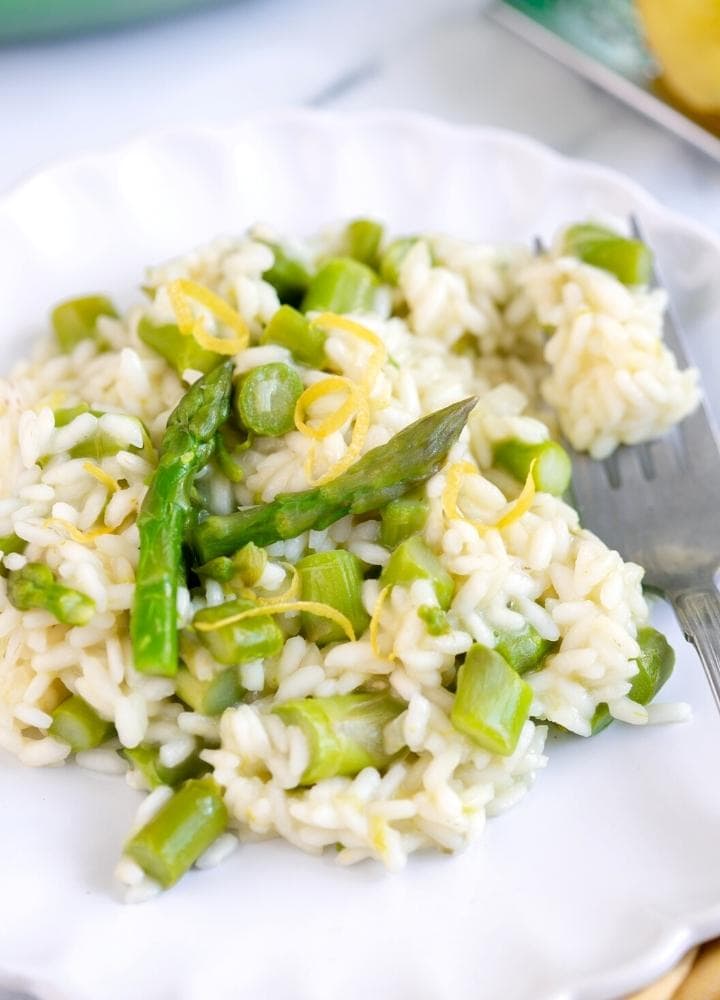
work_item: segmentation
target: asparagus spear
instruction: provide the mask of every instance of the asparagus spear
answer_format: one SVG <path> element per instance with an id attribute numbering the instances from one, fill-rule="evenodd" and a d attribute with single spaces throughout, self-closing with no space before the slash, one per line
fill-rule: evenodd
<path id="1" fill-rule="evenodd" d="M 95 610 L 95 603 L 91 598 L 81 592 L 58 583 L 51 569 L 46 564 L 34 562 L 26 564 L 23 568 L 8 573 L 8 597 L 12 605 L 20 610 L 43 609 L 49 611 L 63 624 L 72 625 L 85 625 L 91 618 Z"/>
<path id="2" fill-rule="evenodd" d="M 201 562 L 232 553 L 251 540 L 262 547 L 279 540 L 292 538 L 309 529 L 323 529 L 347 514 L 360 514 L 379 509 L 417 484 L 426 481 L 440 468 L 451 446 L 457 439 L 476 401 L 476 397 L 470 397 L 420 419 L 399 433 L 384 445 L 372 449 L 344 473 L 328 483 L 302 492 L 278 495 L 274 501 L 226 515 L 213 515 L 199 523 L 194 533 L 194 546 Z"/>
<path id="3" fill-rule="evenodd" d="M 189 491 L 195 476 L 212 455 L 216 433 L 229 415 L 232 372 L 232 363 L 228 361 L 218 366 L 191 387 L 170 416 L 160 450 L 159 462 L 139 514 L 140 554 L 131 624 L 131 635 L 136 669 L 142 672 L 174 676 L 177 670 L 178 648 L 176 609 L 177 587 L 181 569 L 182 540 L 190 509 Z"/>

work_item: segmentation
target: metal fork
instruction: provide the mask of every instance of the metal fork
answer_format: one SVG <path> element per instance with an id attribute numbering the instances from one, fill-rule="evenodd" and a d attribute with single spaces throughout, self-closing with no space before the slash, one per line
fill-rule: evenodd
<path id="1" fill-rule="evenodd" d="M 596 461 L 569 448 L 573 462 L 573 491 L 582 523 L 628 559 L 646 567 L 646 582 L 661 591 L 674 607 L 686 639 L 696 646 L 717 706 L 720 711 L 720 596 L 715 581 L 720 563 L 720 448 L 711 416 L 703 405 L 662 438 L 645 444 L 619 447 L 606 461 Z M 683 368 L 689 361 L 670 309 L 664 326 L 664 338 Z M 645 242 L 637 220 L 631 218 L 633 234 Z M 655 269 L 652 283 L 657 286 L 660 279 Z"/>

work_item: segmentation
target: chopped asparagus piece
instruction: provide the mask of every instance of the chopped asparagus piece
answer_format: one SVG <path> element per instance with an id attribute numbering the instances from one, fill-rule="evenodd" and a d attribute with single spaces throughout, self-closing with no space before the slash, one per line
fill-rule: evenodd
<path id="1" fill-rule="evenodd" d="M 383 728 L 403 711 L 404 704 L 385 693 L 355 694 L 328 697 L 296 699 L 277 706 L 272 710 L 288 725 L 299 726 L 307 740 L 310 756 L 308 765 L 301 778 L 301 785 L 311 785 L 323 779 L 338 776 L 354 776 L 366 767 L 385 768 L 393 758 L 385 750 Z"/>
<path id="2" fill-rule="evenodd" d="M 363 578 L 360 560 L 351 552 L 339 549 L 330 551 L 313 553 L 301 559 L 296 566 L 300 579 L 302 601 L 322 602 L 338 610 L 349 619 L 357 636 L 364 632 L 370 620 L 362 601 L 362 586 Z M 345 639 L 345 632 L 337 623 L 303 611 L 302 626 L 305 637 L 320 646 Z"/>
<path id="3" fill-rule="evenodd" d="M 448 633 L 451 629 L 446 613 L 442 608 L 432 605 L 423 605 L 418 608 L 418 616 L 426 625 L 428 633 L 433 636 L 440 636 Z"/>
<path id="4" fill-rule="evenodd" d="M 375 221 L 366 219 L 357 219 L 350 222 L 346 228 L 345 237 L 346 247 L 348 256 L 371 267 L 375 267 L 379 248 L 383 237 L 383 226 Z"/>
<path id="5" fill-rule="evenodd" d="M 227 708 L 238 703 L 242 698 L 244 692 L 239 679 L 237 666 L 231 666 L 218 672 L 212 679 L 202 681 L 198 679 L 186 668 L 180 668 L 176 676 L 176 695 L 194 711 L 210 716 L 220 715 Z"/>
<path id="6" fill-rule="evenodd" d="M 176 324 L 156 324 L 146 317 L 141 317 L 137 330 L 139 339 L 162 357 L 180 374 L 189 369 L 207 373 L 223 362 L 223 356 L 200 346 L 192 335 L 183 335 Z"/>
<path id="7" fill-rule="evenodd" d="M 52 713 L 52 722 L 48 730 L 49 734 L 59 740 L 68 744 L 73 752 L 78 752 L 93 749 L 109 739 L 113 732 L 113 725 L 100 717 L 94 708 L 78 695 L 72 695 L 59 704 Z"/>
<path id="8" fill-rule="evenodd" d="M 338 313 L 370 312 L 373 307 L 378 280 L 374 272 L 364 264 L 350 258 L 335 258 L 324 265 L 313 278 L 303 299 L 302 312 L 327 311 Z"/>
<path id="9" fill-rule="evenodd" d="M 392 285 L 398 285 L 400 277 L 400 270 L 407 255 L 417 241 L 417 237 L 404 237 L 395 240 L 389 244 L 381 256 L 379 270 L 382 280 Z"/>
<path id="10" fill-rule="evenodd" d="M 122 754 L 134 768 L 140 772 L 151 790 L 161 785 L 167 785 L 174 788 L 191 778 L 199 777 L 207 773 L 210 768 L 199 756 L 201 745 L 197 740 L 195 748 L 179 763 L 171 767 L 163 766 L 160 756 L 158 747 L 150 744 L 141 744 L 133 749 L 127 748 L 123 749 Z"/>
<path id="11" fill-rule="evenodd" d="M 529 716 L 533 691 L 500 654 L 481 645 L 472 646 L 458 672 L 456 694 L 451 713 L 451 721 L 454 727 L 490 753 L 509 755 L 515 750 L 522 729 Z"/>
<path id="12" fill-rule="evenodd" d="M 283 436 L 295 427 L 294 416 L 296 403 L 303 391 L 303 383 L 295 369 L 281 362 L 271 362 L 254 368 L 243 377 L 236 387 L 233 398 L 234 411 L 241 425 L 247 430 L 261 436 Z"/>
<path id="13" fill-rule="evenodd" d="M 311 280 L 311 276 L 306 266 L 301 260 L 294 258 L 280 245 L 276 243 L 267 243 L 274 253 L 274 261 L 272 266 L 262 274 L 263 279 L 274 287 L 281 302 L 293 305 L 299 303 Z"/>
<path id="14" fill-rule="evenodd" d="M 532 625 L 526 624 L 523 628 L 517 631 L 505 630 L 496 630 L 495 634 L 497 641 L 494 649 L 503 656 L 508 663 L 519 675 L 540 667 L 547 654 L 553 649 L 555 643 L 543 638 Z"/>
<path id="15" fill-rule="evenodd" d="M 157 460 L 157 454 L 146 427 L 138 418 L 128 417 L 137 423 L 143 442 L 141 447 L 121 443 L 103 429 L 102 423 L 90 437 L 72 447 L 69 452 L 70 458 L 88 458 L 99 463 L 103 458 L 113 456 L 124 450 L 141 455 L 149 464 L 154 464 Z M 96 411 L 89 411 L 102 420 L 103 414 Z"/>
<path id="16" fill-rule="evenodd" d="M 652 266 L 652 254 L 649 248 L 639 240 L 624 237 L 607 228 L 591 223 L 581 223 L 568 228 L 564 235 L 564 252 L 578 257 L 586 263 L 614 274 L 622 283 L 630 286 L 648 284 L 651 278 Z"/>
<path id="17" fill-rule="evenodd" d="M 0 536 L 0 554 L 5 555 L 13 553 L 23 553 L 28 543 L 14 533 Z"/>
<path id="18" fill-rule="evenodd" d="M 304 315 L 288 305 L 283 305 L 272 317 L 265 329 L 261 338 L 261 344 L 274 343 L 289 349 L 296 361 L 313 368 L 321 369 L 326 365 L 325 344 L 328 335 L 322 330 L 312 324 Z"/>
<path id="19" fill-rule="evenodd" d="M 63 624 L 74 626 L 87 624 L 94 614 L 95 602 L 89 597 L 81 592 L 58 583 L 51 569 L 45 564 L 32 562 L 26 564 L 23 568 L 11 571 L 8 575 L 8 597 L 11 604 L 20 610 L 43 609 L 51 613 Z"/>
<path id="20" fill-rule="evenodd" d="M 221 790 L 212 778 L 205 777 L 186 781 L 160 809 L 130 840 L 125 848 L 125 853 L 135 861 L 147 875 L 167 888 L 175 883 L 226 828 L 228 817 Z"/>
<path id="21" fill-rule="evenodd" d="M 652 627 L 648 626 L 638 629 L 637 640 L 641 650 L 637 660 L 638 671 L 631 680 L 631 686 L 627 697 L 641 705 L 649 704 L 670 677 L 674 668 L 675 654 L 664 635 Z M 604 729 L 613 721 L 608 708 L 607 704 L 598 704 L 591 722 L 592 736 Z"/>
<path id="22" fill-rule="evenodd" d="M 380 543 L 387 548 L 393 549 L 401 542 L 413 535 L 421 533 L 425 526 L 429 513 L 428 502 L 421 500 L 402 497 L 390 502 L 382 511 L 381 520 Z"/>
<path id="23" fill-rule="evenodd" d="M 569 455 L 561 445 L 554 441 L 548 440 L 538 444 L 531 444 L 515 439 L 509 439 L 494 445 L 494 462 L 521 482 L 525 481 L 532 465 L 534 484 L 539 491 L 561 496 L 567 489 L 570 483 L 572 471 L 572 465 Z"/>
<path id="24" fill-rule="evenodd" d="M 58 428 L 65 426 L 72 422 L 76 417 L 85 413 L 89 412 L 98 418 L 102 413 L 99 411 L 94 411 L 84 402 L 72 407 L 60 408 L 54 411 L 54 419 L 55 427 Z"/>
<path id="25" fill-rule="evenodd" d="M 382 572 L 379 581 L 381 587 L 397 585 L 409 586 L 415 581 L 420 579 L 429 580 L 432 584 L 441 608 L 446 611 L 450 605 L 454 592 L 454 583 L 452 578 L 442 565 L 439 559 L 427 546 L 419 536 L 412 536 L 404 541 L 394 550 Z"/>
<path id="26" fill-rule="evenodd" d="M 97 321 L 100 316 L 118 317 L 117 311 L 109 299 L 101 295 L 92 295 L 71 299 L 60 303 L 52 310 L 51 321 L 57 342 L 62 352 L 69 353 L 83 340 L 89 338 L 98 339 Z"/>
<path id="27" fill-rule="evenodd" d="M 284 638 L 281 628 L 270 614 L 246 619 L 211 630 L 198 630 L 197 634 L 200 641 L 218 662 L 227 665 L 236 665 L 256 659 L 268 657 L 278 653 L 284 644 Z M 255 606 L 251 601 L 237 599 L 212 607 L 208 607 L 197 612 L 192 623 L 216 623 Z"/>

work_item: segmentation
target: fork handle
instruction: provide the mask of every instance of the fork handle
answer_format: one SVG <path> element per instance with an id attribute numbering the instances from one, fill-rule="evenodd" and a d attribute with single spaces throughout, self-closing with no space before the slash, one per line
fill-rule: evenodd
<path id="1" fill-rule="evenodd" d="M 712 584 L 695 590 L 683 591 L 670 596 L 686 638 L 695 645 L 712 691 L 716 706 L 720 711 L 720 594 Z"/>

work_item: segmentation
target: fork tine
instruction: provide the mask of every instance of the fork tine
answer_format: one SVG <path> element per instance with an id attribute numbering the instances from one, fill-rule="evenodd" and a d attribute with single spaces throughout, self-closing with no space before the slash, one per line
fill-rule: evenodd
<path id="1" fill-rule="evenodd" d="M 687 472 L 694 464 L 699 470 L 713 462 L 717 463 L 720 440 L 715 422 L 705 403 L 701 402 L 700 406 L 680 423 L 676 429 L 660 441 L 653 444 L 659 461 L 662 449 L 668 452 L 664 457 L 665 464 Z M 664 339 L 674 354 L 681 369 L 692 364 L 675 320 L 671 302 L 665 312 Z M 638 217 L 633 213 L 629 218 L 633 235 L 650 246 L 643 234 Z M 654 259 L 652 270 L 652 287 L 665 287 Z M 669 453 L 671 448 L 674 453 L 671 457 Z"/>
<path id="2" fill-rule="evenodd" d="M 690 364 L 685 346 L 677 327 L 670 306 L 665 313 L 664 332 L 664 338 L 674 353 L 681 367 L 686 367 Z M 660 275 L 655 254 L 653 252 L 651 270 L 651 288 L 667 288 Z M 633 213 L 630 217 L 631 230 L 634 237 L 644 243 L 649 247 L 650 245 L 643 232 L 637 215 Z"/>

